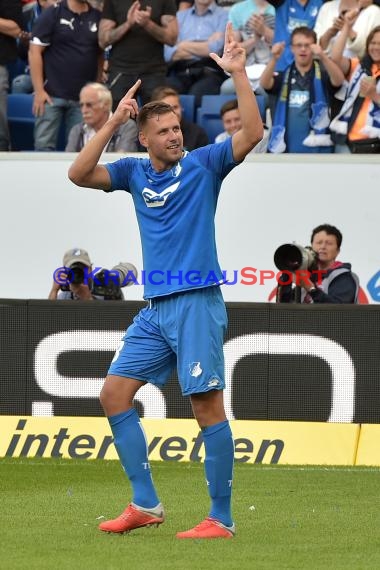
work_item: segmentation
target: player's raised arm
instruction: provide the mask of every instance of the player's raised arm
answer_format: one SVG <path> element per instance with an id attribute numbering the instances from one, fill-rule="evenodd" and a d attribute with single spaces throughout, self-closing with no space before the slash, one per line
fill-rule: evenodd
<path id="1" fill-rule="evenodd" d="M 233 135 L 232 140 L 234 158 L 238 161 L 243 160 L 248 153 L 259 143 L 263 136 L 263 125 L 256 99 L 245 70 L 246 60 L 245 50 L 238 45 L 234 38 L 232 24 L 228 23 L 226 27 L 224 49 L 223 56 L 221 57 L 214 53 L 210 53 L 210 57 L 223 69 L 231 74 L 234 82 L 242 125 L 241 129 Z"/>
<path id="2" fill-rule="evenodd" d="M 134 96 L 141 83 L 139 79 L 121 100 L 115 112 L 105 124 L 83 148 L 71 166 L 68 173 L 69 179 L 78 186 L 91 188 L 108 190 L 111 186 L 111 182 L 109 174 L 106 168 L 98 163 L 101 155 L 108 142 L 119 127 L 130 119 L 136 117 L 138 113 L 138 107 L 137 102 Z"/>

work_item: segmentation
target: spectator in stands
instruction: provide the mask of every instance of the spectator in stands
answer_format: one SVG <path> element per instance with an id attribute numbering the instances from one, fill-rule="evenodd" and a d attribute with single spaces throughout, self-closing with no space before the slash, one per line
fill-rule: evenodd
<path id="1" fill-rule="evenodd" d="M 224 131 L 215 137 L 215 143 L 221 143 L 231 136 L 241 128 L 241 120 L 237 98 L 224 103 L 221 108 L 220 115 L 223 123 Z M 264 134 L 263 138 L 254 148 L 250 153 L 265 153 L 267 148 L 268 138 L 268 129 L 264 127 Z"/>
<path id="2" fill-rule="evenodd" d="M 210 51 L 219 54 L 223 51 L 224 39 L 224 32 L 228 17 L 228 11 L 216 5 L 215 0 L 194 0 L 194 6 L 186 10 L 182 10 L 177 13 L 178 26 L 179 30 L 177 43 L 172 47 L 166 45 L 164 50 L 165 58 L 169 65 L 168 83 L 180 93 L 186 93 L 195 95 L 197 107 L 201 102 L 202 95 L 219 94 L 221 85 L 227 76 L 209 56 Z"/>
<path id="3" fill-rule="evenodd" d="M 18 40 L 18 58 L 23 61 L 25 61 L 25 68 L 24 73 L 15 77 L 12 82 L 11 91 L 13 93 L 32 93 L 33 87 L 28 62 L 28 52 L 30 40 L 32 36 L 31 32 L 36 21 L 44 9 L 54 4 L 56 0 L 37 0 L 33 2 L 26 3 L 23 7 L 23 29 L 24 33 Z"/>
<path id="4" fill-rule="evenodd" d="M 360 58 L 364 56 L 367 37 L 371 30 L 380 24 L 380 8 L 373 3 L 373 0 L 331 0 L 322 5 L 317 18 L 315 29 L 321 47 L 330 55 L 332 47 L 336 39 L 344 24 L 344 16 L 348 11 L 357 10 L 356 16 L 348 35 L 343 55 L 347 57 L 358 57 Z"/>
<path id="5" fill-rule="evenodd" d="M 341 110 L 331 123 L 330 127 L 334 134 L 336 142 L 336 152 L 369 153 L 380 153 L 380 25 L 371 31 L 367 39 L 365 55 L 361 60 L 356 58 L 350 59 L 343 56 L 343 50 L 353 24 L 355 14 L 349 12 L 344 16 L 345 20 L 344 25 L 334 45 L 331 56 L 340 67 L 349 82 L 345 99 Z"/>
<path id="6" fill-rule="evenodd" d="M 16 40 L 22 32 L 22 5 L 20 0 L 0 0 L 0 151 L 8 151 L 10 148 L 10 141 L 7 118 L 7 98 L 9 86 L 9 75 L 7 65 L 17 59 L 17 45 Z"/>
<path id="7" fill-rule="evenodd" d="M 259 84 L 259 78 L 266 64 L 268 63 L 271 56 L 271 46 L 273 42 L 275 19 L 275 9 L 265 0 L 243 0 L 232 6 L 229 12 L 229 20 L 233 26 L 235 39 L 246 51 L 248 71 L 253 90 L 257 93 L 263 92 Z M 234 93 L 234 85 L 232 79 L 230 78 L 223 82 L 220 91 L 222 93 Z"/>
<path id="8" fill-rule="evenodd" d="M 71 152 L 79 152 L 83 147 L 107 121 L 110 117 L 112 108 L 112 97 L 111 93 L 107 87 L 100 83 L 88 83 L 80 92 L 79 102 L 83 119 L 81 123 L 74 125 L 69 134 L 67 146 L 65 150 Z M 135 121 L 130 121 L 119 128 L 112 136 L 105 149 L 106 152 L 138 152 L 138 147 L 137 141 L 138 135 L 138 131 Z"/>
<path id="9" fill-rule="evenodd" d="M 295 61 L 283 73 L 274 74 L 276 63 L 284 52 L 285 42 L 275 44 L 272 49 L 272 57 L 261 77 L 261 85 L 267 92 L 277 96 L 275 111 L 268 147 L 268 152 L 275 153 L 328 153 L 333 152 L 333 145 L 328 128 L 330 120 L 330 96 L 344 83 L 344 77 L 340 68 L 327 56 L 316 42 L 316 35 L 314 31 L 305 27 L 294 29 L 291 46 Z"/>
<path id="10" fill-rule="evenodd" d="M 333 40 L 343 26 L 343 16 L 346 10 L 347 5 L 355 2 L 357 0 L 329 0 L 324 2 L 319 11 L 314 28 L 319 43 L 324 51 L 326 51 L 329 55 Z"/>
<path id="11" fill-rule="evenodd" d="M 276 63 L 276 71 L 284 71 L 294 60 L 294 55 L 291 46 L 291 35 L 294 30 L 299 27 L 307 27 L 313 29 L 315 25 L 316 19 L 323 0 L 267 0 L 276 9 L 275 22 L 275 31 L 273 41 L 275 43 L 285 42 L 284 50 Z"/>
<path id="12" fill-rule="evenodd" d="M 184 149 L 189 151 L 209 144 L 207 133 L 202 127 L 197 124 L 186 119 L 183 115 L 179 93 L 174 89 L 168 86 L 162 86 L 155 89 L 152 94 L 152 100 L 162 101 L 169 104 L 173 109 L 178 117 L 180 124 L 183 137 L 183 143 Z"/>
<path id="13" fill-rule="evenodd" d="M 215 143 L 221 143 L 231 136 L 241 128 L 241 120 L 239 111 L 238 107 L 238 103 L 237 99 L 233 99 L 223 104 L 221 108 L 220 115 L 223 122 L 224 131 L 215 137 Z"/>
<path id="14" fill-rule="evenodd" d="M 357 276 L 351 270 L 351 264 L 335 260 L 339 254 L 342 242 L 342 234 L 336 227 L 329 224 L 323 224 L 313 229 L 311 237 L 311 246 L 316 255 L 316 261 L 309 269 L 310 277 L 307 276 L 306 270 L 295 274 L 295 285 L 290 281 L 288 273 L 284 273 L 281 277 L 277 293 L 277 302 L 286 303 L 302 302 L 307 303 L 358 303 L 359 281 Z"/>
<path id="15" fill-rule="evenodd" d="M 63 0 L 43 11 L 33 29 L 33 35 L 29 49 L 29 62 L 34 91 L 33 111 L 36 116 L 35 131 L 35 151 L 55 151 L 62 117 L 65 121 L 67 135 L 73 126 L 82 120 L 79 104 L 79 92 L 85 84 L 100 78 L 102 61 L 97 39 L 100 12 L 91 7 L 86 1 L 76 0 Z"/>
<path id="16" fill-rule="evenodd" d="M 163 54 L 164 44 L 174 45 L 177 39 L 178 29 L 176 17 L 176 5 L 175 0 L 158 0 L 150 5 L 143 7 L 138 0 L 125 2 L 121 0 L 105 0 L 99 32 L 99 44 L 104 49 L 108 46 L 112 46 L 109 61 L 109 74 L 108 83 L 112 93 L 114 110 L 121 99 L 139 77 L 142 81 L 142 85 L 139 91 L 139 98 L 143 104 L 149 101 L 154 88 L 165 83 L 167 68 Z"/>
<path id="17" fill-rule="evenodd" d="M 137 270 L 135 266 L 129 263 L 120 263 L 110 270 L 99 268 L 93 268 L 88 252 L 81 248 L 74 248 L 67 251 L 63 257 L 63 267 L 55 269 L 53 283 L 48 298 L 50 300 L 77 300 L 82 301 L 105 300 L 123 300 L 124 296 L 121 288 L 136 283 L 137 275 Z"/>

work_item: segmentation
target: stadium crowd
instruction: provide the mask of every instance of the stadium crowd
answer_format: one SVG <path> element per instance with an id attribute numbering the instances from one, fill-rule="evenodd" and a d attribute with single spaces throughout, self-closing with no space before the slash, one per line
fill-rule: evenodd
<path id="1" fill-rule="evenodd" d="M 220 135 L 225 136 L 221 109 L 225 101 L 220 95 L 236 98 L 232 81 L 209 56 L 210 52 L 222 53 L 226 21 L 232 22 L 236 41 L 246 50 L 247 72 L 256 95 L 264 99 L 265 111 L 262 115 L 268 141 L 259 151 L 275 153 L 380 153 L 380 0 L 185 0 L 152 0 L 148 5 L 136 0 L 0 0 L 0 151 L 14 150 L 7 108 L 9 94 L 28 94 L 34 119 L 34 149 L 40 151 L 57 151 L 60 128 L 64 130 L 65 147 L 67 151 L 80 150 L 82 143 L 93 136 L 137 78 L 143 79 L 138 95 L 139 103 L 144 104 L 167 89 L 170 96 L 191 95 L 194 99 L 193 117 L 186 117 L 187 139 L 192 141 L 188 149 L 215 141 L 215 132 L 211 136 L 204 114 L 197 112 L 205 95 L 215 96 L 214 115 L 220 122 Z M 131 152 L 143 150 L 137 140 L 137 129 L 130 129 L 129 137 L 119 137 L 120 144 L 111 144 L 108 150 Z"/>

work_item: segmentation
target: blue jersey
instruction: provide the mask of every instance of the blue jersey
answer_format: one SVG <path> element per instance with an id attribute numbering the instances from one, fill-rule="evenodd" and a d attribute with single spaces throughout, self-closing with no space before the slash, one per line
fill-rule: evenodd
<path id="1" fill-rule="evenodd" d="M 152 298 L 177 292 L 210 286 L 223 281 L 223 276 L 217 258 L 214 217 L 222 181 L 237 164 L 233 158 L 231 138 L 223 143 L 210 145 L 184 153 L 182 158 L 172 169 L 157 173 L 148 159 L 127 157 L 106 165 L 111 178 L 111 190 L 125 190 L 131 193 L 135 208 L 141 236 L 144 268 L 144 298 Z"/>
<path id="2" fill-rule="evenodd" d="M 284 41 L 285 43 L 285 48 L 281 56 L 278 60 L 275 67 L 276 71 L 282 71 L 288 67 L 294 60 L 290 44 L 292 32 L 297 28 L 303 26 L 314 28 L 318 12 L 324 0 L 308 0 L 304 6 L 297 0 L 289 0 L 277 1 L 271 0 L 270 2 L 276 9 L 274 38 L 273 39 L 273 44 Z"/>

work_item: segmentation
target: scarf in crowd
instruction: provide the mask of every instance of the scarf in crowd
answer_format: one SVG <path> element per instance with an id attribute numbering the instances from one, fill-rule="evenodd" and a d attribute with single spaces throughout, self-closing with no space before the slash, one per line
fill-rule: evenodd
<path id="1" fill-rule="evenodd" d="M 311 130 L 308 136 L 304 139 L 303 144 L 310 147 L 327 146 L 332 146 L 333 143 L 327 131 L 330 122 L 328 106 L 325 93 L 322 82 L 320 65 L 318 61 L 314 59 L 313 64 L 314 68 L 313 87 L 310 94 L 311 98 L 311 113 L 310 122 Z M 279 98 L 277 102 L 274 119 L 268 146 L 268 151 L 272 153 L 282 153 L 286 151 L 285 135 L 287 112 L 291 73 L 295 67 L 294 63 L 286 69 L 284 76 Z"/>
<path id="2" fill-rule="evenodd" d="M 362 78 L 371 75 L 371 63 L 367 58 L 359 63 L 348 84 L 345 100 L 339 113 L 331 122 L 330 129 L 338 134 L 347 136 L 349 128 L 348 127 L 354 108 L 355 103 L 358 103 L 360 108 L 363 104 L 366 98 L 360 97 L 360 83 Z M 364 138 L 380 138 L 380 106 L 374 102 L 372 100 L 369 106 L 366 120 L 366 124 L 361 130 Z M 377 85 L 377 91 L 380 92 L 380 83 L 378 80 Z"/>

